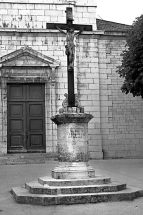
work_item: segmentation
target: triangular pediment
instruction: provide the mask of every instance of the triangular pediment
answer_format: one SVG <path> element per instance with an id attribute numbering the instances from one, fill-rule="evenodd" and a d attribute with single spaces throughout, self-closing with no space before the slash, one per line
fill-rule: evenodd
<path id="1" fill-rule="evenodd" d="M 59 67 L 59 62 L 52 58 L 42 54 L 33 49 L 28 46 L 25 46 L 20 49 L 10 53 L 0 58 L 0 64 L 2 64 L 2 66 L 34 66 L 51 67 Z"/>

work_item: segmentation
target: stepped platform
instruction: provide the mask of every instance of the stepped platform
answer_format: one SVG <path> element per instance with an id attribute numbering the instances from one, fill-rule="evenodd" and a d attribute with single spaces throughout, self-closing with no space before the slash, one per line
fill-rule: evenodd
<path id="1" fill-rule="evenodd" d="M 15 198 L 18 203 L 26 204 L 41 205 L 45 206 L 52 205 L 66 205 L 75 204 L 94 203 L 114 201 L 130 201 L 138 197 L 143 196 L 143 190 L 136 188 L 131 187 L 127 187 L 124 183 L 121 184 L 116 182 L 112 182 L 110 178 L 101 177 L 97 176 L 95 178 L 79 179 L 55 179 L 48 177 L 37 178 L 39 179 L 33 182 L 27 183 L 22 187 L 18 187 L 12 188 L 12 192 Z"/>

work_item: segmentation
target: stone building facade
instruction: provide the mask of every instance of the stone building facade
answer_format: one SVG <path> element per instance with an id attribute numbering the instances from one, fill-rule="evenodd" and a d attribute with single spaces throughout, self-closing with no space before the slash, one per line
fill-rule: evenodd
<path id="1" fill-rule="evenodd" d="M 71 7 L 73 10 L 75 24 L 89 24 L 93 26 L 93 32 L 84 32 L 76 38 L 75 75 L 75 90 L 78 95 L 81 105 L 85 107 L 85 112 L 91 113 L 94 117 L 89 124 L 89 146 L 90 156 L 92 159 L 115 158 L 143 158 L 143 117 L 142 113 L 143 109 L 143 101 L 139 98 L 135 98 L 131 95 L 124 95 L 120 90 L 123 80 L 118 77 L 116 71 L 122 60 L 121 53 L 125 48 L 126 40 L 126 32 L 129 26 L 112 22 L 96 19 L 96 4 L 91 0 L 78 0 L 74 1 L 64 0 L 41 0 L 40 3 L 36 0 L 1 0 L 0 5 L 0 90 L 0 153 L 23 152 L 45 152 L 51 154 L 57 152 L 57 147 L 56 125 L 53 124 L 50 119 L 61 108 L 65 93 L 67 93 L 67 59 L 65 53 L 65 35 L 56 30 L 46 29 L 46 23 L 66 23 L 65 7 Z"/>

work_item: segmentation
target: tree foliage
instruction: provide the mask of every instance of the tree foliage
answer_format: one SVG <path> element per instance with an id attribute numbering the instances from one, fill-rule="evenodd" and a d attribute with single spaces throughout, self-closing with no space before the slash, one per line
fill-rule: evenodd
<path id="1" fill-rule="evenodd" d="M 127 93 L 125 94 L 132 93 L 134 97 L 135 96 L 141 96 L 143 99 L 143 15 L 139 16 L 141 17 L 136 18 L 136 19 L 133 23 L 127 34 L 127 40 L 126 49 L 122 54 L 123 57 L 121 66 L 119 66 L 117 72 L 120 76 L 124 78 L 124 80 L 123 84 L 121 88 L 122 92 Z"/>

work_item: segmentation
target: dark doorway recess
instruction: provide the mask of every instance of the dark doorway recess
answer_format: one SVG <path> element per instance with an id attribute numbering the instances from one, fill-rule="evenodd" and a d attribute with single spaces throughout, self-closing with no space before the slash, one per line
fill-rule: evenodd
<path id="1" fill-rule="evenodd" d="M 8 84 L 7 102 L 8 108 L 8 121 L 7 125 L 8 137 L 8 153 L 32 152 L 45 152 L 46 150 L 45 137 L 45 85 L 43 84 Z"/>

